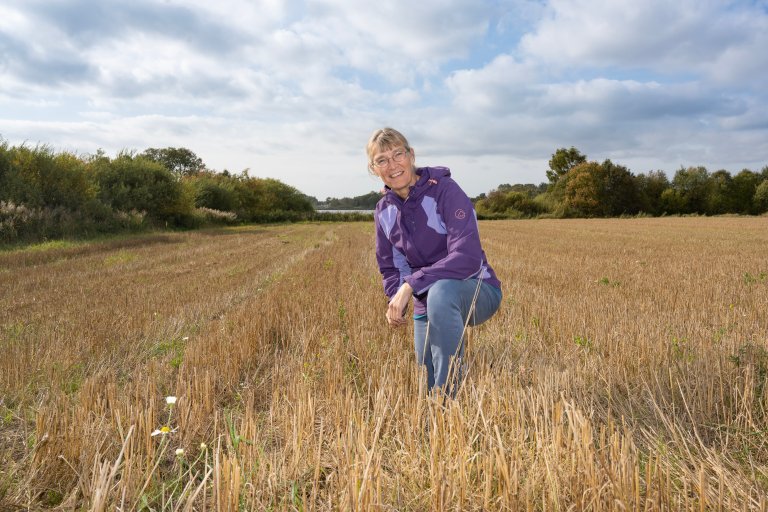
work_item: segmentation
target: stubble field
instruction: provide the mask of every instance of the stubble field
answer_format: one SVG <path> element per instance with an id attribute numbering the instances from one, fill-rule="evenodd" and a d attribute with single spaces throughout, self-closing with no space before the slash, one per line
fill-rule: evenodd
<path id="1" fill-rule="evenodd" d="M 504 300 L 497 316 L 471 332 L 468 347 L 469 374 L 455 401 L 425 395 L 414 361 L 410 329 L 390 331 L 384 319 L 385 303 L 373 253 L 372 223 L 304 224 L 151 235 L 80 245 L 57 244 L 0 254 L 0 509 L 136 510 L 767 510 L 768 497 L 768 217 L 505 221 L 480 223 L 485 250 L 504 286 Z"/>

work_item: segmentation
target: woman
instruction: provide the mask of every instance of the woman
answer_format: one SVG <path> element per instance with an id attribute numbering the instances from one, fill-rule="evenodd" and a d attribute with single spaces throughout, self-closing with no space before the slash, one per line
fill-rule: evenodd
<path id="1" fill-rule="evenodd" d="M 378 202 L 375 213 L 377 262 L 383 278 L 384 291 L 389 299 L 386 315 L 389 326 L 397 327 L 405 325 L 405 311 L 413 296 L 414 342 L 417 361 L 427 368 L 429 390 L 440 388 L 453 395 L 456 389 L 451 383 L 458 383 L 458 362 L 451 363 L 454 357 L 461 359 L 464 350 L 463 335 L 466 324 L 477 325 L 489 319 L 497 310 L 502 299 L 501 284 L 487 261 L 481 246 L 475 213 L 471 201 L 451 177 L 449 169 L 442 167 L 415 167 L 415 153 L 401 133 L 389 127 L 374 131 L 366 147 L 370 171 L 381 179 L 385 186 L 385 194 Z M 448 383 L 451 364 L 457 365 L 455 376 Z M 447 383 L 452 389 L 445 389 Z"/>

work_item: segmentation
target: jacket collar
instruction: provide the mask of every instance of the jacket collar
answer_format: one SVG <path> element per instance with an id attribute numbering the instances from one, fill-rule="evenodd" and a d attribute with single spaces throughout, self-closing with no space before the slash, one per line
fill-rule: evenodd
<path id="1" fill-rule="evenodd" d="M 430 180 L 430 169 L 427 167 L 415 168 L 415 173 L 418 177 L 416 183 L 410 187 L 408 195 L 406 199 L 403 199 L 394 192 L 386 185 L 384 187 L 384 193 L 389 199 L 399 205 L 415 202 L 422 197 L 428 188 L 427 184 Z"/>

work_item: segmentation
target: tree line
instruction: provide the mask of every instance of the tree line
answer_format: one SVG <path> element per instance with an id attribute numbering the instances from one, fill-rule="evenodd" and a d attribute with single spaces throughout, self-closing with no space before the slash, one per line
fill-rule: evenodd
<path id="1" fill-rule="evenodd" d="M 55 238 L 85 236 L 156 227 L 191 228 L 222 224 L 295 221 L 308 219 L 323 220 L 364 220 L 369 216 L 351 213 L 346 217 L 323 215 L 314 209 L 372 210 L 380 197 L 379 191 L 356 197 L 328 198 L 323 202 L 277 180 L 249 177 L 247 169 L 239 173 L 219 172 L 209 169 L 195 153 L 185 148 L 149 148 L 140 153 L 123 151 L 112 159 L 100 151 L 92 155 L 80 156 L 67 152 L 56 153 L 47 146 L 11 146 L 0 138 L 0 243 L 28 242 Z M 758 172 L 745 169 L 733 176 L 726 170 L 711 172 L 701 166 L 678 169 L 671 180 L 659 170 L 634 175 L 624 166 L 606 160 L 601 163 L 590 161 L 576 147 L 557 149 L 549 161 L 548 182 L 538 184 L 504 184 L 473 199 L 479 218 L 588 217 L 612 217 L 626 215 L 742 214 L 756 215 L 768 212 L 768 165 Z"/>
<path id="2" fill-rule="evenodd" d="M 585 217 L 612 217 L 643 214 L 652 216 L 697 214 L 704 215 L 738 214 L 756 215 L 768 212 L 768 165 L 758 173 L 745 169 L 733 176 L 726 170 L 718 170 L 711 173 L 703 166 L 680 168 L 670 180 L 663 171 L 651 171 L 634 175 L 624 166 L 606 160 L 601 163 L 590 161 L 576 147 L 558 149 L 549 161 L 549 169 L 545 172 L 549 183 L 517 185 L 503 184 L 492 191 L 475 198 L 475 207 L 480 218 Z"/>
<path id="3" fill-rule="evenodd" d="M 310 198 L 315 208 L 319 210 L 373 210 L 377 202 L 382 196 L 381 192 L 372 191 L 360 196 L 336 198 L 328 197 L 323 201 L 319 201 L 314 198 Z"/>
<path id="4" fill-rule="evenodd" d="M 216 172 L 207 168 L 199 157 L 186 148 L 150 148 L 141 153 L 122 152 L 112 159 L 100 151 L 93 155 L 78 156 L 68 152 L 55 152 L 46 146 L 10 146 L 6 141 L 0 140 L 0 243 L 25 242 L 66 237 L 91 236 L 128 230 L 142 230 L 154 227 L 194 228 L 216 224 L 293 221 L 304 219 L 314 211 L 309 198 L 296 189 L 277 180 L 249 177 L 247 170 L 234 174 L 227 171 Z"/>
<path id="5" fill-rule="evenodd" d="M 606 160 L 601 163 L 590 161 L 576 147 L 557 149 L 549 161 L 546 176 L 548 181 L 538 184 L 501 184 L 495 189 L 472 199 L 480 219 L 550 217 L 555 218 L 584 217 L 616 217 L 624 215 L 647 215 L 651 216 L 696 214 L 705 215 L 737 214 L 758 215 L 768 211 L 768 165 L 758 173 L 745 168 L 733 177 L 726 169 L 710 173 L 702 166 L 678 169 L 671 181 L 661 169 L 634 175 L 624 166 Z M 381 195 L 378 191 L 355 197 L 328 198 L 322 203 L 311 197 L 316 208 L 373 210 Z"/>

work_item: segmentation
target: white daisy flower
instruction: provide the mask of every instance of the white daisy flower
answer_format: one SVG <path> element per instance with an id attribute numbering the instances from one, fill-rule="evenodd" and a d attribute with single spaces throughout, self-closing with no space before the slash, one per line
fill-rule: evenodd
<path id="1" fill-rule="evenodd" d="M 152 437 L 159 435 L 165 435 L 176 432 L 179 429 L 172 429 L 168 426 L 164 426 L 160 428 L 155 430 L 151 433 Z"/>

